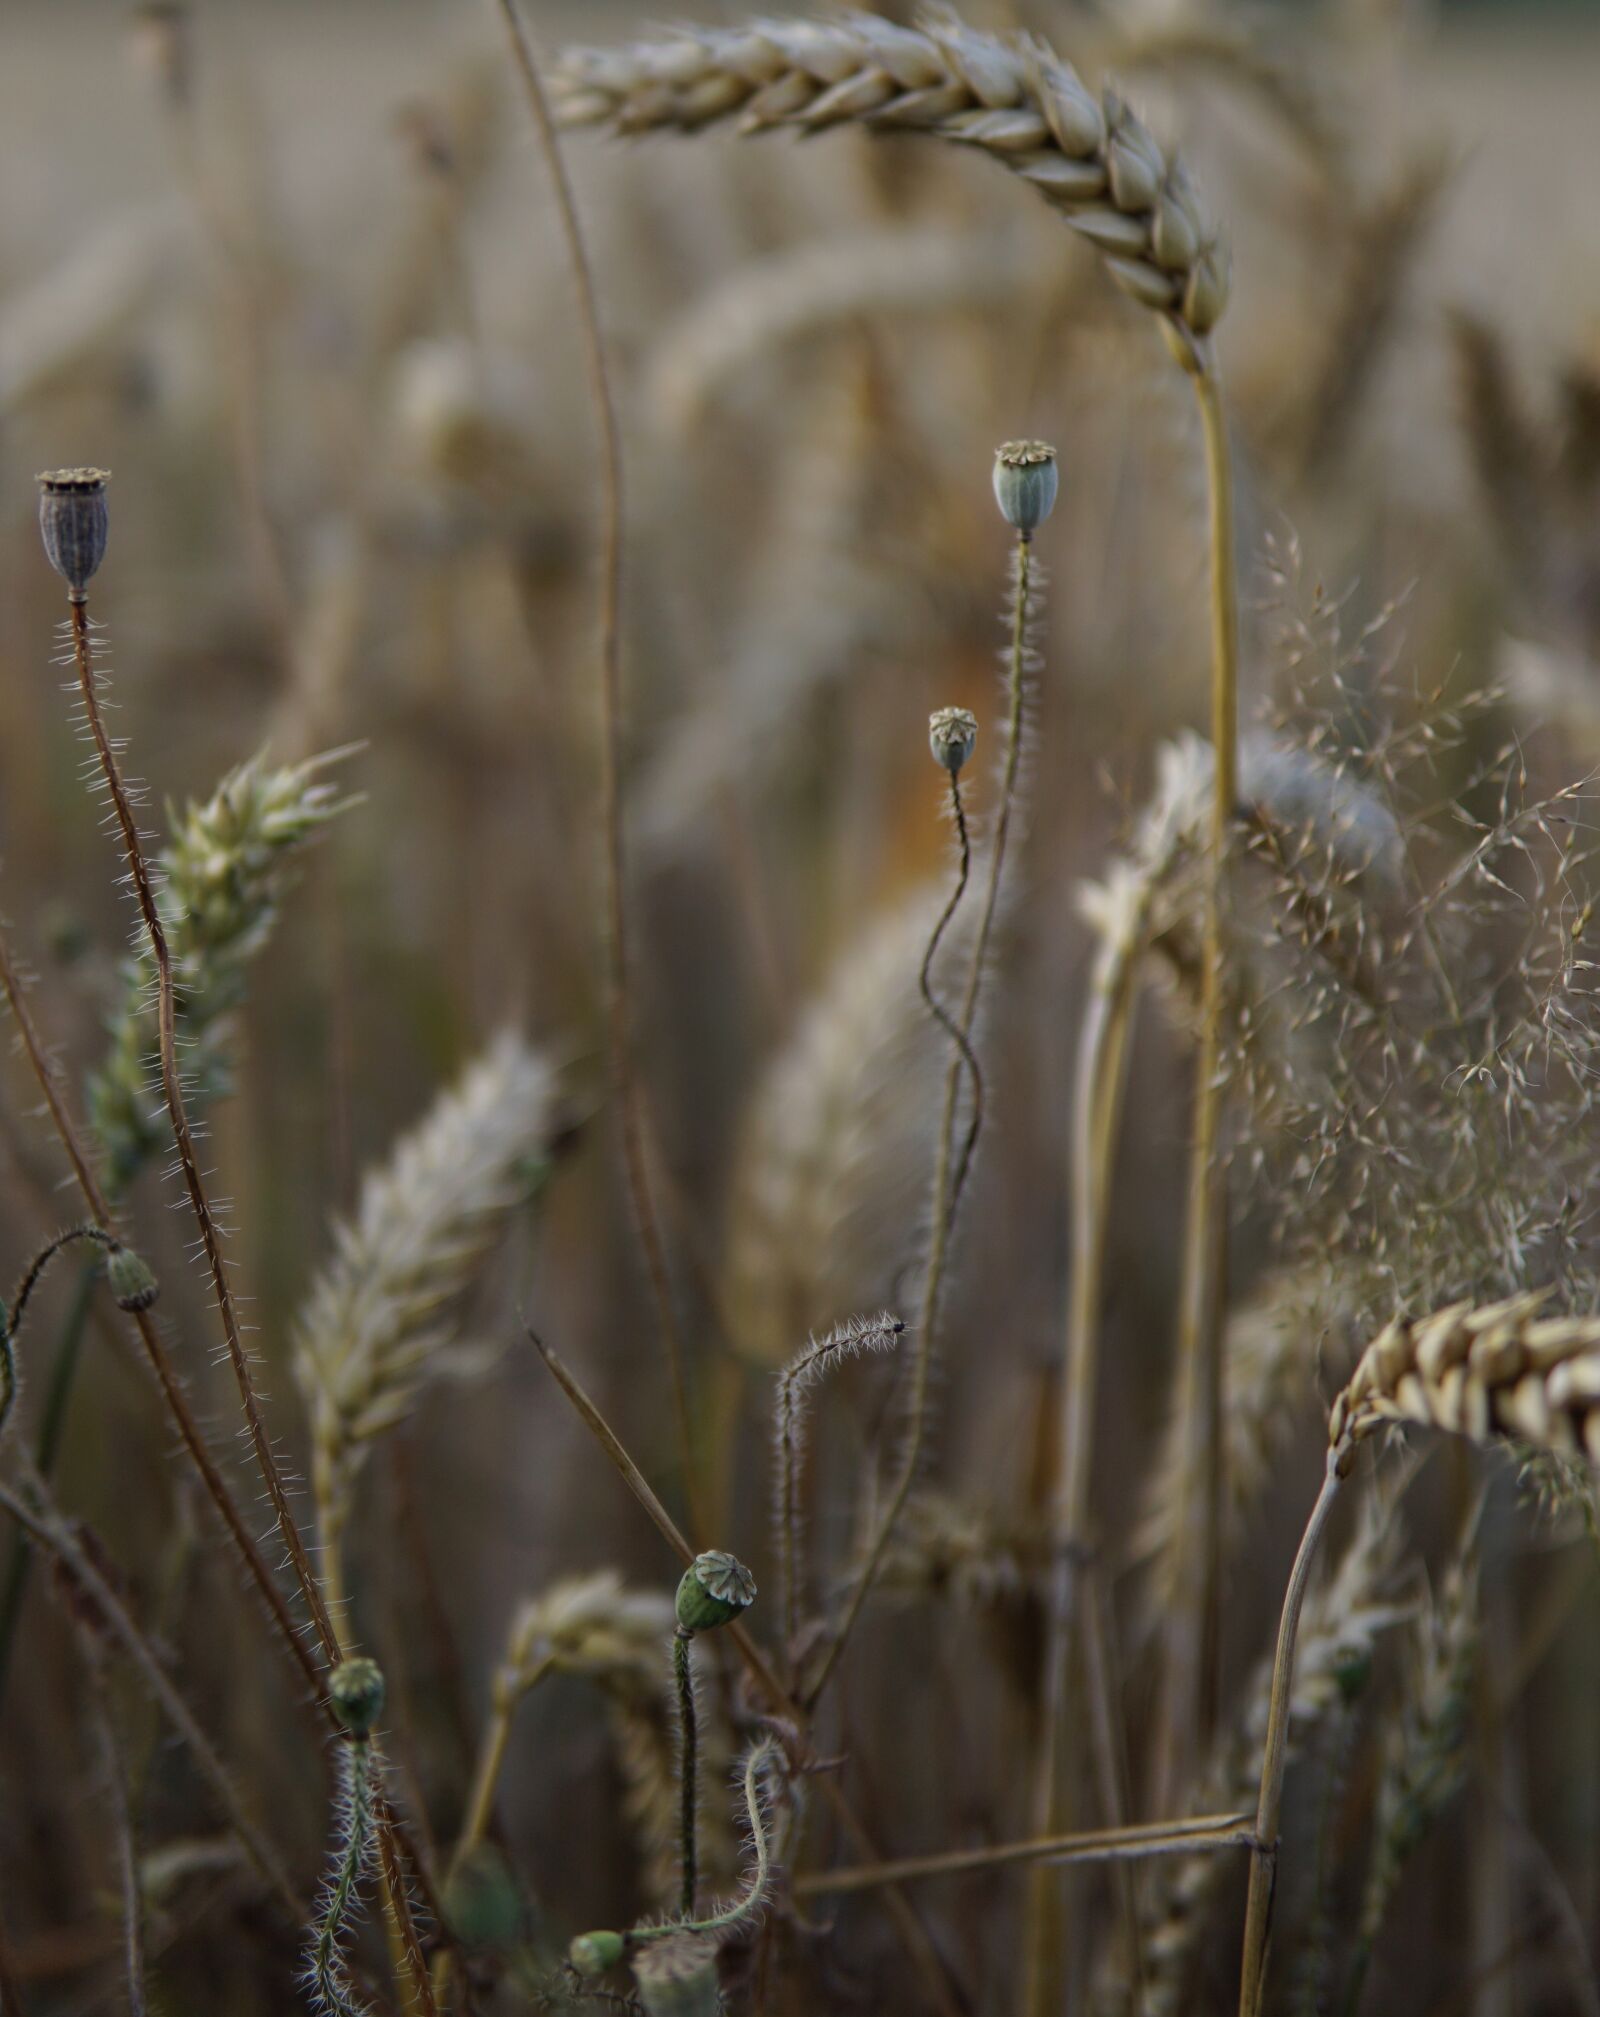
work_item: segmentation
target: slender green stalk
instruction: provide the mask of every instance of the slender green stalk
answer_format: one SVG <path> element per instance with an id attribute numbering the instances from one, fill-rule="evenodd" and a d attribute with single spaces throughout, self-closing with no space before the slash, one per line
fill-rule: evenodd
<path id="1" fill-rule="evenodd" d="M 621 638 L 624 505 L 622 446 L 592 270 L 571 184 L 533 49 L 514 0 L 497 0 L 553 189 L 577 301 L 586 368 L 601 448 L 600 811 L 603 844 L 606 989 L 611 1074 L 616 1095 L 629 1197 L 653 1293 L 659 1330 L 666 1355 L 691 1534 L 702 1532 L 684 1347 L 675 1310 L 662 1226 L 650 1179 L 643 1103 L 635 1064 L 621 785 Z"/>
<path id="2" fill-rule="evenodd" d="M 1287 1585 L 1274 1662 L 1248 1893 L 1241 1974 L 1239 2017 L 1259 2017 L 1264 1996 L 1271 1914 L 1276 1878 L 1277 1843 L 1287 1751 L 1296 1638 L 1301 1611 L 1318 1543 L 1336 1498 L 1350 1451 L 1337 1446 L 1329 1451 L 1324 1481 L 1303 1536 Z"/>
<path id="3" fill-rule="evenodd" d="M 820 1699 L 845 1649 L 879 1573 L 892 1535 L 916 1482 L 925 1440 L 934 1351 L 957 1206 L 976 1145 L 981 1109 L 977 1104 L 959 1152 L 954 1142 L 965 1051 L 958 1049 L 947 1070 L 934 1177 L 929 1251 L 924 1275 L 908 1427 L 897 1477 L 836 1633 L 806 1698 L 812 1706 Z M 970 1046 L 990 941 L 998 911 L 1011 824 L 1017 800 L 1026 706 L 1028 631 L 1031 602 L 1031 539 L 1020 531 L 1014 548 L 1012 622 L 1007 681 L 1007 738 L 999 807 L 990 854 L 987 881 L 958 1022 L 959 1034 Z"/>
<path id="4" fill-rule="evenodd" d="M 1180 1532 L 1187 1563 L 1170 1629 L 1154 1779 L 1155 1802 L 1164 1806 L 1192 1760 L 1208 1716 L 1220 1568 L 1224 1383 L 1222 1331 L 1226 1259 L 1226 1180 L 1221 1151 L 1226 983 L 1224 947 L 1229 859 L 1237 793 L 1238 691 L 1238 614 L 1231 464 L 1226 417 L 1213 358 L 1206 346 L 1173 326 L 1173 345 L 1189 375 L 1201 417 L 1208 480 L 1211 631 L 1211 728 L 1214 776 L 1201 983 L 1201 1031 L 1198 1045 L 1177 1354 L 1181 1417 L 1187 1429 Z"/>
<path id="5" fill-rule="evenodd" d="M 1081 1583 L 1091 1551 L 1092 1460 L 1098 1365 L 1099 1323 L 1114 1155 L 1125 1098 L 1128 1048 L 1144 922 L 1153 885 L 1147 882 L 1124 931 L 1103 940 L 1094 968 L 1078 1043 L 1069 1160 L 1069 1273 L 1058 1436 L 1060 1455 L 1053 1509 L 1055 1564 L 1050 1586 L 1035 1817 L 1039 1834 L 1057 1832 L 1063 1823 L 1069 1734 L 1078 1721 L 1070 1713 L 1071 1648 Z M 1063 1885 L 1050 1871 L 1035 1871 L 1030 1887 L 1023 2008 L 1036 2017 L 1058 2006 Z M 1091 1718 L 1098 1753 L 1105 1753 L 1098 1733 L 1114 1724 L 1115 1704 L 1099 1698 Z M 1099 1757 L 1102 1788 L 1120 1784 L 1115 1758 Z M 1137 1914 L 1126 1914 L 1133 1950 L 1138 1946 Z M 1113 1808 L 1104 1818 L 1115 1826 L 1124 1816 Z"/>

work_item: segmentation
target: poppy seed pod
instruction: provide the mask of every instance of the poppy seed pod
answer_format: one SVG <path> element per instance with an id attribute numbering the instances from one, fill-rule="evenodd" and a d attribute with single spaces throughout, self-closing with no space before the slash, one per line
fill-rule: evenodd
<path id="1" fill-rule="evenodd" d="M 1036 440 L 1005 443 L 997 452 L 993 479 L 996 498 L 1003 517 L 1026 539 L 1049 517 L 1056 500 L 1059 484 L 1056 450 L 1048 444 Z"/>
<path id="2" fill-rule="evenodd" d="M 151 1268 L 138 1253 L 118 1243 L 107 1250 L 106 1275 L 113 1298 L 119 1308 L 126 1312 L 137 1313 L 147 1310 L 156 1302 L 159 1294 L 159 1283 Z"/>
<path id="3" fill-rule="evenodd" d="M 756 1583 L 750 1571 L 732 1555 L 718 1549 L 700 1554 L 680 1579 L 676 1597 L 676 1617 L 682 1633 L 692 1634 L 721 1626 L 745 1611 L 756 1598 Z"/>
<path id="4" fill-rule="evenodd" d="M 375 1661 L 361 1656 L 342 1661 L 333 1671 L 329 1681 L 329 1693 L 335 1714 L 345 1729 L 358 1738 L 364 1738 L 369 1734 L 382 1711 L 385 1698 L 385 1684 L 381 1670 Z"/>
<path id="5" fill-rule="evenodd" d="M 50 564 L 67 583 L 72 600 L 83 600 L 88 584 L 103 560 L 108 534 L 106 487 L 110 472 L 86 467 L 44 472 L 39 475 L 41 535 Z"/>
<path id="6" fill-rule="evenodd" d="M 935 761 L 953 776 L 957 775 L 973 754 L 978 730 L 977 718 L 968 710 L 957 707 L 946 707 L 934 711 L 929 718 L 929 735 L 930 749 Z"/>

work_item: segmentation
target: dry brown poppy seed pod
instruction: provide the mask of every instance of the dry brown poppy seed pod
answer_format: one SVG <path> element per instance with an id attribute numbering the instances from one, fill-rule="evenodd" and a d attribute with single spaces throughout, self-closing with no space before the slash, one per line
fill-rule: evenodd
<path id="1" fill-rule="evenodd" d="M 71 600 L 84 600 L 88 584 L 104 557 L 108 534 L 106 488 L 110 472 L 96 468 L 83 467 L 44 472 L 37 477 L 40 488 L 40 529 L 46 553 L 52 567 L 67 583 Z"/>

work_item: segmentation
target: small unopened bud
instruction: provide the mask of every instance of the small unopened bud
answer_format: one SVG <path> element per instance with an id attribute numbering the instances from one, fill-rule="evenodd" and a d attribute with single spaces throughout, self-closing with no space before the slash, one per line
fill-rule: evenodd
<path id="1" fill-rule="evenodd" d="M 1050 516 L 1060 486 L 1055 448 L 1036 440 L 1005 443 L 997 452 L 993 478 L 996 500 L 1004 517 L 1025 539 Z"/>
<path id="2" fill-rule="evenodd" d="M 691 1634 L 719 1627 L 745 1611 L 756 1598 L 756 1583 L 750 1571 L 733 1556 L 718 1549 L 700 1554 L 680 1580 L 676 1597 L 676 1616 L 681 1631 Z"/>
<path id="3" fill-rule="evenodd" d="M 125 1312 L 140 1313 L 150 1308 L 159 1296 L 159 1284 L 151 1268 L 137 1252 L 119 1243 L 108 1247 L 106 1261 L 107 1282 L 117 1306 Z"/>
<path id="4" fill-rule="evenodd" d="M 570 1944 L 568 1954 L 572 1966 L 580 1976 L 589 1979 L 603 1974 L 620 1961 L 625 1950 L 624 1938 L 615 1932 L 602 1930 L 590 1932 L 576 1937 Z"/>
<path id="5" fill-rule="evenodd" d="M 52 567 L 67 582 L 72 600 L 81 600 L 104 556 L 108 534 L 106 487 L 110 472 L 88 467 L 43 472 L 37 478 L 40 488 L 40 526 L 46 553 Z"/>
<path id="6" fill-rule="evenodd" d="M 935 761 L 953 776 L 959 773 L 973 753 L 978 730 L 976 716 L 968 710 L 957 707 L 944 707 L 933 712 L 929 719 L 929 738 L 931 752 Z"/>
<path id="7" fill-rule="evenodd" d="M 385 1698 L 385 1684 L 381 1669 L 375 1661 L 363 1656 L 344 1660 L 334 1669 L 329 1680 L 329 1695 L 336 1716 L 345 1729 L 356 1737 L 368 1736 L 382 1711 Z"/>

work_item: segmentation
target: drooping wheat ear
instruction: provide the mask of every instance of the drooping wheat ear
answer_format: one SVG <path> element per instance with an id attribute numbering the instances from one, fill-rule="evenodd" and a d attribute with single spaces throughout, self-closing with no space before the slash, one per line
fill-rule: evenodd
<path id="1" fill-rule="evenodd" d="M 1102 255 L 1111 279 L 1133 299 L 1167 315 L 1194 337 L 1205 337 L 1224 312 L 1230 281 L 1228 253 L 1181 161 L 1167 156 L 1124 102 L 1110 89 L 1097 98 L 1047 45 L 1026 35 L 1009 41 L 974 31 L 940 8 L 914 30 L 856 11 L 828 21 L 764 20 L 744 28 L 684 30 L 664 40 L 566 53 L 554 81 L 560 113 L 569 123 L 605 125 L 624 135 L 664 129 L 690 133 L 731 118 L 746 135 L 784 126 L 808 134 L 845 123 L 882 132 L 920 133 L 985 151 L 1041 193 Z"/>
<path id="2" fill-rule="evenodd" d="M 1481 1441 L 1503 1437 L 1600 1461 L 1600 1316 L 1540 1316 L 1547 1295 L 1535 1291 L 1481 1307 L 1463 1301 L 1414 1322 L 1393 1321 L 1367 1348 L 1330 1414 L 1330 1443 L 1344 1453 L 1387 1424 L 1413 1424 L 1438 1428 Z"/>
<path id="3" fill-rule="evenodd" d="M 1384 1514 L 1370 1510 L 1336 1571 L 1308 1596 L 1301 1619 L 1299 1652 L 1288 1709 L 1288 1754 L 1301 1752 L 1333 1712 L 1364 1681 L 1377 1638 L 1406 1615 L 1405 1608 L 1386 1600 L 1382 1593 L 1394 1561 L 1393 1527 Z M 1144 2008 L 1148 2017 L 1174 2017 L 1186 2007 L 1192 1969 L 1212 1911 L 1232 1868 L 1210 1858 L 1159 1862 L 1148 1867 L 1140 1903 L 1146 1965 Z M 1194 1797 L 1207 1812 L 1210 1800 L 1232 1800 L 1236 1810 L 1255 1805 L 1264 1731 L 1268 1720 L 1273 1661 L 1264 1659 L 1242 1693 L 1243 1711 L 1204 1765 Z"/>
<path id="4" fill-rule="evenodd" d="M 797 1337 L 828 1321 L 841 1302 L 868 1303 L 888 1287 L 885 1254 L 904 1256 L 907 1227 L 918 1224 L 925 1170 L 938 1118 L 925 1092 L 948 1046 L 920 998 L 916 979 L 924 948 L 945 892 L 927 887 L 870 921 L 842 956 L 754 1093 L 734 1165 L 723 1297 L 732 1337 L 742 1353 L 768 1367 L 782 1364 Z M 965 912 L 946 935 L 946 956 L 957 970 L 973 924 Z"/>
<path id="5" fill-rule="evenodd" d="M 805 1397 L 841 1364 L 862 1354 L 893 1351 L 906 1329 L 902 1320 L 886 1311 L 875 1318 L 848 1318 L 819 1338 L 813 1337 L 778 1376 L 775 1416 L 777 1483 L 775 1512 L 780 1569 L 781 1617 L 785 1646 L 793 1647 L 799 1633 L 801 1600 L 802 1524 L 799 1502 L 799 1485 L 806 1431 Z"/>
<path id="6" fill-rule="evenodd" d="M 189 1108 L 194 1115 L 228 1090 L 230 1015 L 243 997 L 246 967 L 272 933 L 288 861 L 331 819 L 352 804 L 322 774 L 346 752 L 333 752 L 293 766 L 269 770 L 259 757 L 228 774 L 209 800 L 170 817 L 171 838 L 154 867 L 153 879 L 170 954 Z M 123 998 L 106 1056 L 88 1084 L 91 1121 L 110 1159 L 113 1188 L 119 1190 L 163 1147 L 168 1134 L 156 1117 L 159 1050 L 153 959 L 147 949 L 126 963 Z"/>
<path id="7" fill-rule="evenodd" d="M 368 1175 L 355 1218 L 337 1229 L 334 1254 L 312 1290 L 296 1330 L 295 1374 L 311 1416 L 313 1491 L 330 1582 L 337 1573 L 337 1545 L 350 1509 L 354 1483 L 373 1441 L 405 1418 L 421 1385 L 439 1370 L 456 1335 L 446 1307 L 465 1290 L 505 1223 L 536 1187 L 559 1122 L 555 1075 L 547 1060 L 509 1031 L 498 1039 L 397 1146 L 386 1166 Z"/>
<path id="8" fill-rule="evenodd" d="M 1335 1378 L 1351 1360 L 1347 1327 L 1327 1304 L 1325 1285 L 1294 1273 L 1270 1280 L 1251 1300 L 1230 1312 L 1225 1332 L 1229 1405 L 1223 1417 L 1225 1498 L 1222 1526 L 1223 1561 L 1231 1560 L 1276 1472 L 1279 1459 L 1296 1428 L 1320 1416 L 1317 1378 L 1330 1369 Z M 1143 1512 L 1132 1543 L 1131 1560 L 1152 1565 L 1146 1603 L 1151 1619 L 1159 1618 L 1173 1597 L 1177 1560 L 1175 1528 L 1182 1511 L 1179 1484 L 1182 1454 L 1182 1425 L 1170 1418 L 1162 1451 L 1147 1485 Z"/>
<path id="9" fill-rule="evenodd" d="M 1404 1710 L 1386 1732 L 1385 1757 L 1379 1780 L 1374 1845 L 1342 2007 L 1347 2017 L 1356 2013 L 1372 1953 L 1403 1870 L 1464 1780 L 1473 1684 L 1477 1669 L 1480 1634 L 1476 1566 L 1459 1560 L 1450 1567 L 1431 1606 L 1418 1623 L 1415 1657 Z"/>

